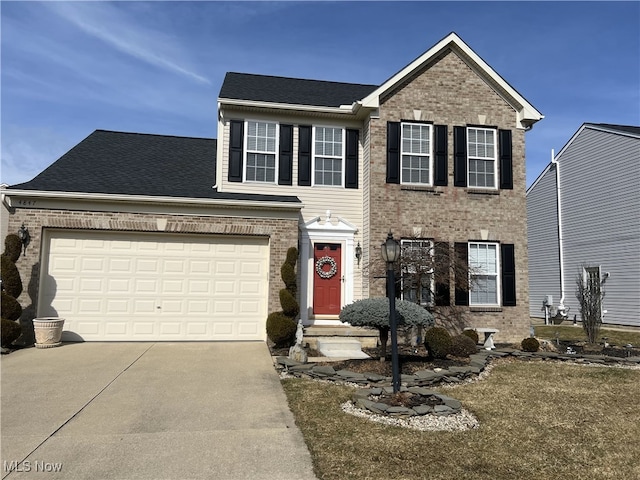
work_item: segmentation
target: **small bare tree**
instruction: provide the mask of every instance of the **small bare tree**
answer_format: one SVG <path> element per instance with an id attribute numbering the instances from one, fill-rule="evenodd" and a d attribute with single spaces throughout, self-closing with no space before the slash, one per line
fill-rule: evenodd
<path id="1" fill-rule="evenodd" d="M 454 331 L 462 331 L 466 324 L 465 312 L 467 308 L 452 304 L 451 291 L 452 285 L 458 295 L 467 295 L 471 287 L 470 280 L 470 269 L 466 258 L 460 258 L 449 243 L 416 238 L 405 238 L 402 242 L 402 251 L 400 260 L 396 266 L 396 294 L 403 299 L 420 305 L 432 312 L 438 325 Z M 384 278 L 386 265 L 374 260 L 368 267 L 373 278 Z M 422 332 L 417 332 L 420 337 Z"/>
<path id="2" fill-rule="evenodd" d="M 583 328 L 587 336 L 589 343 L 596 343 L 602 323 L 602 302 L 604 297 L 604 293 L 600 276 L 600 271 L 599 267 L 593 267 L 583 266 L 581 270 L 576 276 L 576 298 L 578 299 Z"/>

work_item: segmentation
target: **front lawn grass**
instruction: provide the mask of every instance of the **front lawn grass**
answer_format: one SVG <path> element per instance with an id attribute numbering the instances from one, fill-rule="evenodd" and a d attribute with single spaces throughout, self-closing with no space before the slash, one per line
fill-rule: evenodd
<path id="1" fill-rule="evenodd" d="M 480 429 L 463 432 L 423 432 L 378 424 L 344 413 L 339 406 L 350 399 L 355 388 L 303 379 L 285 379 L 283 384 L 291 408 L 311 453 L 318 478 L 322 480 L 370 479 L 375 480 L 427 479 L 431 480 L 572 479 L 596 480 L 601 479 L 640 478 L 640 408 L 640 370 L 573 365 L 552 361 L 500 360 L 485 380 L 446 390 L 446 394 L 460 400 L 465 408 L 475 414 L 480 422 Z"/>
<path id="2" fill-rule="evenodd" d="M 535 336 L 540 339 L 555 340 L 557 337 L 560 341 L 587 342 L 587 337 L 581 325 L 574 326 L 570 325 L 540 325 L 534 327 Z M 599 335 L 597 340 L 601 343 L 603 342 L 602 337 L 607 337 L 607 342 L 613 345 L 622 346 L 630 343 L 635 347 L 640 346 L 640 331 L 629 331 L 601 328 Z"/>

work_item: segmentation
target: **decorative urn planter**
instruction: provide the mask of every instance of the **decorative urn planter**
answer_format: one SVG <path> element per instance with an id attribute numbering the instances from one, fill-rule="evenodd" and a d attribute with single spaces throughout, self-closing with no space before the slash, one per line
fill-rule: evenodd
<path id="1" fill-rule="evenodd" d="M 63 318 L 55 317 L 41 317 L 33 320 L 34 329 L 36 341 L 35 346 L 37 348 L 51 348 L 61 345 L 61 338 L 63 326 L 65 320 Z"/>

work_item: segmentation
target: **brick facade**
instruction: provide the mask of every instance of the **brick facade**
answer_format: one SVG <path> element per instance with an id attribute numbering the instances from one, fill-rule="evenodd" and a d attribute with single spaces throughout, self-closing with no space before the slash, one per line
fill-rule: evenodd
<path id="1" fill-rule="evenodd" d="M 38 290 L 40 277 L 40 263 L 43 253 L 42 237 L 43 229 L 48 228 L 134 232 L 157 232 L 190 234 L 268 237 L 270 249 L 269 272 L 270 284 L 268 304 L 268 312 L 280 310 L 279 291 L 283 286 L 280 273 L 280 268 L 286 258 L 286 253 L 289 248 L 298 244 L 298 218 L 258 218 L 227 216 L 170 215 L 143 213 L 107 212 L 97 212 L 73 210 L 14 208 L 9 216 L 8 232 L 17 232 L 23 223 L 29 229 L 31 240 L 25 256 L 21 256 L 17 263 L 23 284 L 24 290 L 19 299 L 24 308 L 23 317 L 27 322 L 36 316 Z"/>
<path id="2" fill-rule="evenodd" d="M 529 310 L 527 265 L 524 130 L 516 128 L 516 111 L 491 88 L 455 53 L 449 51 L 437 58 L 380 101 L 379 118 L 370 119 L 371 144 L 370 159 L 370 190 L 367 207 L 372 256 L 379 256 L 380 244 L 391 229 L 396 239 L 415 237 L 414 227 L 421 229 L 420 237 L 453 243 L 481 239 L 481 230 L 488 230 L 488 240 L 515 244 L 517 306 L 486 309 L 463 307 L 467 312 L 466 321 L 469 326 L 496 327 L 501 331 L 496 337 L 498 341 L 520 341 L 529 334 Z M 416 120 L 414 111 L 419 111 L 419 120 L 448 126 L 448 186 L 425 188 L 386 183 L 387 121 Z M 453 127 L 467 124 L 488 126 L 512 130 L 513 178 L 514 190 L 479 191 L 467 188 L 453 186 Z M 372 281 L 370 295 L 384 296 L 384 283 Z"/>

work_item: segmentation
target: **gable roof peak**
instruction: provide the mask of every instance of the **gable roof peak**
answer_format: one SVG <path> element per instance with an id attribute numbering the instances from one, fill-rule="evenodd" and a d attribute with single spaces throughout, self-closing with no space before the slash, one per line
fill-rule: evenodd
<path id="1" fill-rule="evenodd" d="M 364 107 L 373 108 L 378 108 L 380 99 L 385 93 L 391 90 L 446 50 L 452 50 L 484 79 L 486 83 L 500 95 L 516 110 L 518 126 L 527 129 L 531 128 L 533 124 L 545 117 L 514 88 L 507 82 L 459 37 L 455 32 L 451 32 L 437 43 L 383 83 L 380 87 L 370 94 L 359 103 Z"/>

